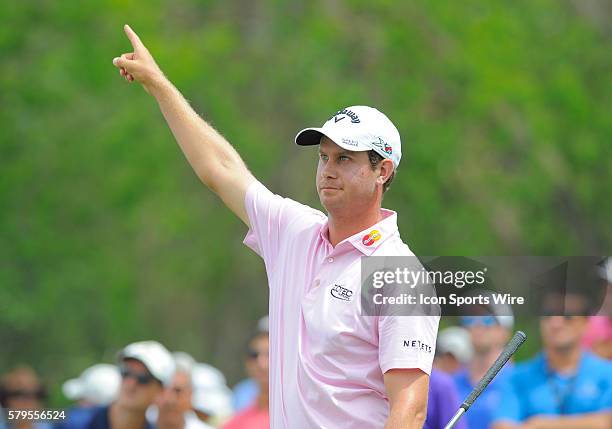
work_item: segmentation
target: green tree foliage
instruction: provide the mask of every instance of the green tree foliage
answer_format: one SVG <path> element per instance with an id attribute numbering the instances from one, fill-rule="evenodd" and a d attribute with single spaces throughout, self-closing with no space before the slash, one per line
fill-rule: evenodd
<path id="1" fill-rule="evenodd" d="M 205 1 L 178 1 L 0 2 L 0 50 L 0 369 L 24 360 L 34 365 L 54 384 L 100 360 L 111 360 L 116 349 L 132 340 L 154 338 L 221 367 L 234 380 L 240 375 L 244 342 L 255 319 L 267 311 L 267 285 L 262 262 L 240 243 L 246 230 L 195 177 L 179 151 L 154 102 L 138 85 L 127 85 L 110 63 L 113 57 L 130 49 L 121 25 L 129 22 L 149 47 L 168 76 L 200 112 L 235 145 L 255 174 L 272 190 L 319 207 L 314 187 L 315 151 L 293 146 L 293 135 L 304 126 L 321 124 L 340 107 L 353 104 L 376 105 L 398 125 L 403 139 L 404 160 L 384 204 L 398 211 L 401 234 L 418 255 L 540 254 L 608 254 L 612 246 L 611 200 L 612 70 L 611 14 L 603 2 L 470 0 L 459 2 L 329 1 Z"/>

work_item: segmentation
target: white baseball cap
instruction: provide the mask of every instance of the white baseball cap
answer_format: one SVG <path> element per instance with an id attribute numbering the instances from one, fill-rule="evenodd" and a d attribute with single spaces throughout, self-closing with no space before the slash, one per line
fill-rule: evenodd
<path id="1" fill-rule="evenodd" d="M 106 364 L 96 364 L 84 370 L 78 378 L 67 380 L 62 386 L 62 390 L 65 396 L 71 400 L 83 400 L 93 405 L 99 406 L 108 405 L 115 399 L 118 392 L 121 380 L 118 368 L 114 365 Z"/>
<path id="2" fill-rule="evenodd" d="M 464 364 L 469 362 L 473 355 L 473 349 L 469 332 L 464 328 L 455 326 L 451 326 L 440 331 L 438 335 L 436 346 L 436 353 L 442 354 L 447 353 L 454 355 L 458 361 Z"/>
<path id="3" fill-rule="evenodd" d="M 321 128 L 307 128 L 300 131 L 295 138 L 295 143 L 299 145 L 319 145 L 322 136 L 326 136 L 343 149 L 351 151 L 366 151 L 373 150 L 383 157 L 391 160 L 396 169 L 401 161 L 401 142 L 399 132 L 392 122 L 381 112 L 374 108 L 366 106 L 351 106 L 336 112 Z"/>
<path id="4" fill-rule="evenodd" d="M 212 416 L 224 416 L 232 413 L 231 398 L 231 391 L 227 386 L 226 380 L 222 372 L 218 369 L 208 364 L 202 363 L 197 363 L 193 368 L 192 374 L 194 389 L 192 399 L 192 404 L 193 408 Z"/>
<path id="5" fill-rule="evenodd" d="M 161 344 L 155 341 L 143 341 L 130 344 L 121 351 L 118 356 L 119 360 L 134 359 L 142 362 L 150 373 L 165 386 L 171 383 L 175 370 L 175 362 L 171 353 Z"/>

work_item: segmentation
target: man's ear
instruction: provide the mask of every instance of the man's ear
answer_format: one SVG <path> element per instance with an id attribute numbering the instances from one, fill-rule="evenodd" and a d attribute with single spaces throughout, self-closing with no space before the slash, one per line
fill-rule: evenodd
<path id="1" fill-rule="evenodd" d="M 380 171 L 379 175 L 376 182 L 382 185 L 389 179 L 394 170 L 393 162 L 389 159 L 386 158 L 381 161 L 380 166 Z"/>

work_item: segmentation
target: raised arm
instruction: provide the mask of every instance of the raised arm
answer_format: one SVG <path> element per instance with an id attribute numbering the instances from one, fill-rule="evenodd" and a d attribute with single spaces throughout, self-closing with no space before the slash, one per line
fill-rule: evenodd
<path id="1" fill-rule="evenodd" d="M 124 30 L 133 47 L 133 52 L 127 53 L 113 59 L 113 63 L 128 82 L 136 81 L 142 84 L 145 90 L 157 100 L 161 111 L 175 138 L 193 169 L 201 181 L 220 197 L 227 207 L 232 211 L 249 227 L 249 222 L 244 203 L 246 190 L 254 178 L 239 155 L 230 143 L 196 113 L 182 95 L 165 76 L 137 34 L 126 24 Z"/>

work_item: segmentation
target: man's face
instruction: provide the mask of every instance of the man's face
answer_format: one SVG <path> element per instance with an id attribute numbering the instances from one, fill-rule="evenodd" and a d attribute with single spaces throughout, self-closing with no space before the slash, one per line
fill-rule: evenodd
<path id="1" fill-rule="evenodd" d="M 182 372 L 177 372 L 173 378 L 171 385 L 165 389 L 163 395 L 161 395 L 159 403 L 160 405 L 160 411 L 164 408 L 174 408 L 178 412 L 182 414 L 191 409 L 192 387 L 189 374 Z"/>
<path id="2" fill-rule="evenodd" d="M 377 201 L 378 196 L 382 191 L 382 182 L 377 186 L 377 180 L 381 173 L 381 168 L 372 169 L 367 151 L 358 152 L 345 150 L 326 137 L 323 137 L 320 144 L 316 183 L 320 201 L 328 212 L 342 210 L 351 213 L 359 213 L 361 208 L 369 207 Z M 385 168 L 389 168 L 388 165 L 391 161 L 385 164 Z"/>
<path id="3" fill-rule="evenodd" d="M 121 367 L 122 382 L 117 402 L 120 406 L 136 411 L 141 411 L 144 413 L 147 409 L 163 391 L 160 382 L 153 378 L 143 363 L 133 359 L 127 359 L 122 362 Z"/>
<path id="4" fill-rule="evenodd" d="M 6 402 L 5 406 L 8 408 L 21 409 L 37 409 L 42 406 L 41 401 L 43 394 L 43 390 L 41 384 L 34 374 L 24 370 L 20 370 L 13 373 L 6 381 L 3 386 L 6 391 Z"/>
<path id="5" fill-rule="evenodd" d="M 509 330 L 500 325 L 494 316 L 490 315 L 480 315 L 478 316 L 466 316 L 461 318 L 462 326 L 468 329 L 474 350 L 478 354 L 483 354 L 503 348 L 509 337 Z"/>
<path id="6" fill-rule="evenodd" d="M 542 338 L 545 348 L 554 349 L 561 351 L 571 349 L 579 346 L 580 341 L 586 327 L 587 318 L 584 316 L 550 316 L 546 317 L 542 317 L 540 321 L 540 327 Z"/>
<path id="7" fill-rule="evenodd" d="M 249 355 L 246 363 L 248 375 L 254 379 L 263 390 L 267 390 L 269 383 L 269 337 L 266 335 L 259 335 L 251 341 L 249 348 Z"/>

